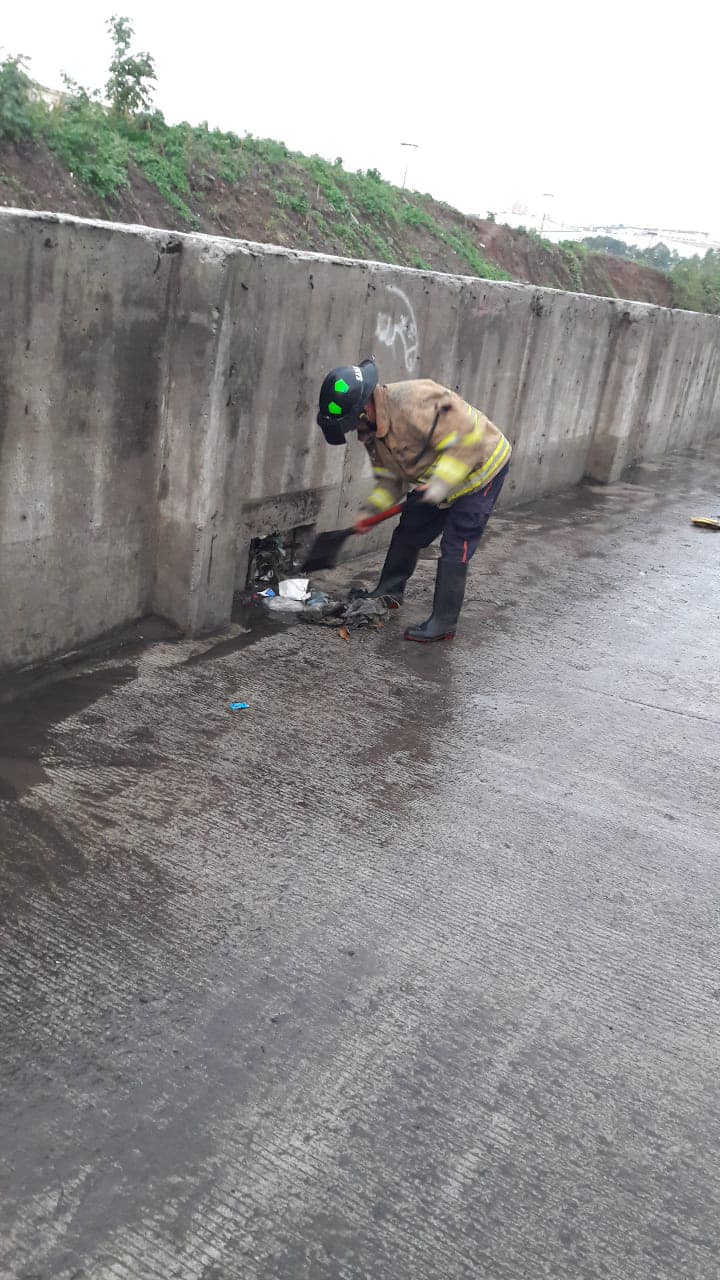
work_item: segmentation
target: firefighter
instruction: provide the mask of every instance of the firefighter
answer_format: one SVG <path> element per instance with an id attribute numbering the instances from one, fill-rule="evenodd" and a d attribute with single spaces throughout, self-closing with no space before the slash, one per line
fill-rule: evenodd
<path id="1" fill-rule="evenodd" d="M 468 568 L 507 476 L 511 451 L 509 442 L 487 417 L 444 386 L 425 378 L 381 385 L 373 358 L 354 366 L 341 366 L 328 373 L 321 387 L 317 420 L 329 445 L 345 444 L 347 433 L 356 429 L 369 454 L 376 484 L 366 503 L 373 512 L 385 511 L 409 492 L 407 502 L 391 541 L 379 581 L 371 595 L 385 597 L 394 608 L 402 604 L 406 585 L 416 567 L 420 550 L 441 537 L 432 615 L 424 624 L 407 627 L 405 640 L 427 643 L 453 638 L 464 599 Z"/>

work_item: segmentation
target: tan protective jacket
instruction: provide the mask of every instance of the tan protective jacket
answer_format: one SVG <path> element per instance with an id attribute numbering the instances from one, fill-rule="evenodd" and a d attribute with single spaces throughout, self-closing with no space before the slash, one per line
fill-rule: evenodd
<path id="1" fill-rule="evenodd" d="M 360 438 L 368 450 L 373 466 L 376 484 L 367 504 L 375 511 L 384 510 L 398 502 L 413 484 L 432 482 L 432 488 L 444 505 L 488 485 L 509 460 L 512 449 L 507 439 L 485 415 L 465 402 L 455 393 L 431 380 L 411 380 L 380 386 L 375 390 L 376 430 L 360 432 Z"/>

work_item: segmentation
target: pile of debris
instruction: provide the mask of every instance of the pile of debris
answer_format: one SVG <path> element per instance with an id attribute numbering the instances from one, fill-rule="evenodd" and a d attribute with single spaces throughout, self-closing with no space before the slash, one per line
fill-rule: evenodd
<path id="1" fill-rule="evenodd" d="M 271 612 L 295 613 L 299 622 L 333 628 L 349 634 L 342 638 L 348 638 L 350 633 L 364 628 L 381 629 L 390 613 L 385 599 L 369 597 L 363 592 L 353 592 L 348 600 L 333 599 L 326 591 L 311 589 L 310 579 L 304 578 L 280 580 L 277 593 L 271 588 L 267 588 L 256 595 Z"/>
<path id="2" fill-rule="evenodd" d="M 291 576 L 297 562 L 299 548 L 295 541 L 290 542 L 277 533 L 268 537 L 255 540 L 252 545 L 245 598 L 255 604 L 262 604 L 271 613 L 296 614 L 296 621 L 336 629 L 342 638 L 349 639 L 351 633 L 364 629 L 381 630 L 389 615 L 390 602 L 380 598 L 371 598 L 363 591 L 353 590 L 347 600 L 335 598 L 323 590 L 314 590 L 310 578 Z"/>

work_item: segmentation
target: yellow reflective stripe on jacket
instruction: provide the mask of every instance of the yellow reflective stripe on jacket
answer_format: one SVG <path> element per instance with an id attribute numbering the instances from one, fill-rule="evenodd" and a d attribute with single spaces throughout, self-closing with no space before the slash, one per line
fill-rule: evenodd
<path id="1" fill-rule="evenodd" d="M 374 467 L 373 472 L 374 476 L 379 479 L 394 479 L 395 477 L 393 472 L 388 469 L 380 467 Z"/>
<path id="2" fill-rule="evenodd" d="M 509 441 L 503 437 L 488 461 L 483 467 L 473 472 L 468 478 L 468 483 L 452 491 L 445 500 L 449 503 L 488 485 L 505 465 L 510 457 L 511 449 Z"/>
<path id="3" fill-rule="evenodd" d="M 440 458 L 433 469 L 432 476 L 440 479 L 452 488 L 463 482 L 472 468 L 456 458 L 445 455 Z"/>
<path id="4" fill-rule="evenodd" d="M 503 464 L 503 462 L 509 456 L 510 446 L 506 438 L 502 436 L 491 456 L 483 466 L 475 473 L 480 481 L 484 478 L 488 481 L 494 476 Z"/>
<path id="5" fill-rule="evenodd" d="M 435 447 L 437 452 L 442 452 L 455 444 L 458 439 L 458 433 L 454 431 L 442 439 Z"/>
<path id="6" fill-rule="evenodd" d="M 484 435 L 484 430 L 477 421 L 476 423 L 468 434 L 464 436 L 461 442 L 461 447 L 472 446 L 481 443 Z"/>
<path id="7" fill-rule="evenodd" d="M 395 499 L 392 492 L 378 485 L 372 492 L 367 500 L 369 504 L 379 510 L 384 510 L 390 507 L 394 504 Z"/>

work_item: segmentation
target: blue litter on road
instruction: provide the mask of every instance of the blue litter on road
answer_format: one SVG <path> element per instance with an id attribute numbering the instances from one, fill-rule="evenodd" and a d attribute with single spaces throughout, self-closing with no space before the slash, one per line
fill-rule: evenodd
<path id="1" fill-rule="evenodd" d="M 249 704 L 242 702 L 231 702 L 229 705 L 229 709 L 232 711 L 236 711 L 245 709 L 249 709 Z"/>

